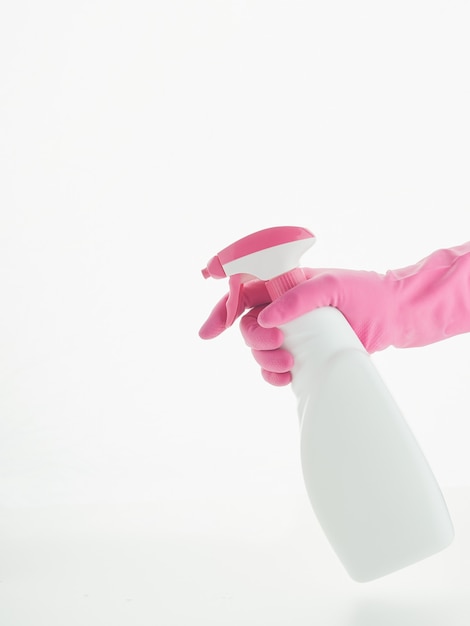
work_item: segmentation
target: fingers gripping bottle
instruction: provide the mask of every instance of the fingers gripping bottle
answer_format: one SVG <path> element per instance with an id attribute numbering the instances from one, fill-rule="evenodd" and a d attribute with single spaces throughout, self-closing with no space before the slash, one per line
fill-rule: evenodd
<path id="1" fill-rule="evenodd" d="M 283 326 L 284 345 L 294 356 L 292 386 L 299 407 L 301 464 L 305 485 L 312 507 L 327 538 L 349 575 L 356 581 L 365 582 L 378 578 L 419 561 L 447 547 L 453 539 L 453 526 L 442 494 L 430 468 L 411 431 L 366 350 L 343 315 L 334 307 L 321 307 Z M 242 282 L 255 278 L 265 281 L 270 297 L 274 299 L 306 278 L 298 266 L 300 257 L 315 241 L 314 235 L 305 228 L 288 226 L 269 228 L 252 234 L 232 244 L 213 257 L 202 272 L 205 278 L 230 278 L 230 290 L 227 306 L 227 327 L 232 324 L 237 314 Z"/>

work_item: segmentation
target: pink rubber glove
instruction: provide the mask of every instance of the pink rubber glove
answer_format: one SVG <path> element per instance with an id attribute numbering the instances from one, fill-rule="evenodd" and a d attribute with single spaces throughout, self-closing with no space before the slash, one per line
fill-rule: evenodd
<path id="1" fill-rule="evenodd" d="M 288 384 L 291 380 L 290 370 L 293 364 L 293 357 L 289 352 L 280 347 L 283 342 L 283 332 L 278 328 L 263 328 L 258 325 L 256 319 L 257 315 L 270 300 L 264 281 L 254 280 L 242 285 L 242 296 L 237 313 L 237 318 L 247 309 L 251 309 L 241 320 L 242 333 L 256 360 L 262 367 L 262 374 L 266 381 L 276 386 Z M 216 337 L 226 330 L 227 311 L 226 306 L 228 295 L 227 293 L 216 305 L 198 333 L 202 339 L 211 339 Z"/>
<path id="2" fill-rule="evenodd" d="M 390 346 L 400 348 L 424 346 L 452 336 L 470 331 L 470 242 L 460 246 L 436 251 L 415 265 L 381 274 L 375 272 L 338 269 L 306 269 L 308 280 L 292 289 L 271 304 L 255 302 L 254 307 L 241 319 L 241 331 L 247 345 L 252 348 L 254 358 L 260 364 L 265 380 L 274 385 L 288 384 L 291 379 L 292 355 L 280 348 L 283 339 L 282 332 L 278 327 L 316 308 L 323 306 L 334 306 L 342 312 L 369 353 L 385 349 Z M 205 325 L 211 325 L 212 313 Z"/>

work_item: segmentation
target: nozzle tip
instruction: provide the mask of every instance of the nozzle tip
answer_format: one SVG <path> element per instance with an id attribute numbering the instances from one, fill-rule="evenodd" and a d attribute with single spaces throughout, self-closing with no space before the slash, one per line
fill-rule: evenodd
<path id="1" fill-rule="evenodd" d="M 202 270 L 201 270 L 203 277 L 207 279 L 207 278 L 211 277 L 217 279 L 226 278 L 226 274 L 217 255 L 211 258 L 206 267 Z"/>

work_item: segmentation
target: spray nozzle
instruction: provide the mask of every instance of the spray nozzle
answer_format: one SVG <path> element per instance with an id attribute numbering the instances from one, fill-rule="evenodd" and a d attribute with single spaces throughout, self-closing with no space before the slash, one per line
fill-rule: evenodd
<path id="1" fill-rule="evenodd" d="M 280 226 L 258 231 L 238 240 L 222 250 L 208 262 L 207 266 L 202 271 L 204 278 L 212 277 L 217 279 L 229 277 L 229 295 L 226 306 L 227 310 L 226 327 L 230 326 L 236 318 L 243 295 L 243 283 L 255 279 L 267 281 L 268 291 L 272 297 L 276 297 L 302 280 L 301 272 L 298 268 L 299 261 L 304 252 L 315 242 L 315 235 L 305 228 L 292 226 Z"/>

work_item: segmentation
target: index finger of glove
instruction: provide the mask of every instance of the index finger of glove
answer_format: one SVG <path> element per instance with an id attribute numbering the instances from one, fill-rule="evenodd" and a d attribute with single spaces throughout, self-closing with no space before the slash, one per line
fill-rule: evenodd
<path id="1" fill-rule="evenodd" d="M 243 298 L 244 310 L 271 302 L 271 299 L 267 290 L 266 283 L 263 281 L 255 279 L 243 284 Z"/>
<path id="2" fill-rule="evenodd" d="M 271 301 L 264 281 L 255 279 L 242 284 L 242 290 L 237 312 L 235 317 L 238 317 L 246 310 L 258 305 L 265 304 Z M 199 336 L 203 339 L 211 339 L 216 337 L 226 330 L 227 326 L 227 302 L 230 294 L 225 294 L 212 310 L 209 316 L 199 331 Z"/>
<path id="3" fill-rule="evenodd" d="M 226 328 L 226 321 L 227 317 L 226 306 L 228 295 L 227 293 L 223 298 L 222 297 L 212 310 L 209 316 L 199 330 L 199 336 L 203 339 L 211 339 L 216 337 L 222 333 Z"/>

